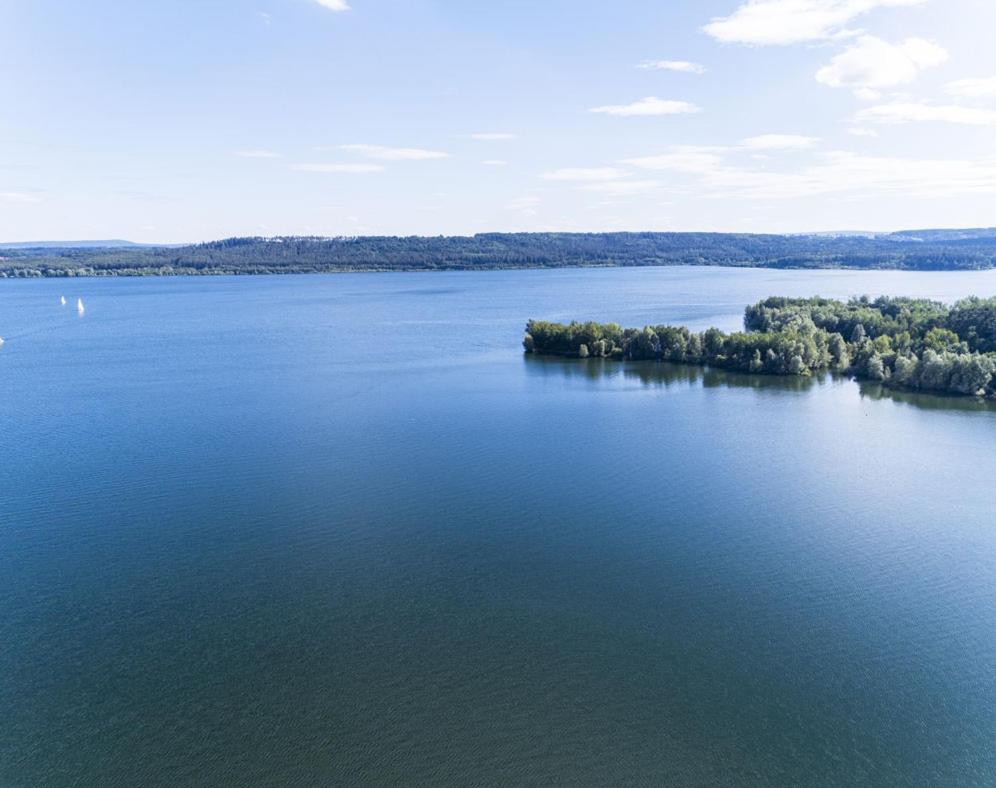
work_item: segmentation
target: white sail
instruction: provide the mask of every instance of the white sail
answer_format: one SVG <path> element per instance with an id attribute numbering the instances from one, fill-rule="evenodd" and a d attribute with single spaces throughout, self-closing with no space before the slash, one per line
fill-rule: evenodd
<path id="1" fill-rule="evenodd" d="M 83 303 L 81 298 L 77 298 L 77 310 L 79 314 L 83 314 L 85 310 Z"/>
<path id="2" fill-rule="evenodd" d="M 65 306 L 67 303 L 65 296 L 60 296 L 60 301 L 62 306 Z"/>

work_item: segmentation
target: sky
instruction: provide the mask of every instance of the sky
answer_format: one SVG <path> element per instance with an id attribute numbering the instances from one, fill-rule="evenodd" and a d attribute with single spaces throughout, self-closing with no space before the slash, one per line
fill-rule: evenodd
<path id="1" fill-rule="evenodd" d="M 0 241 L 128 238 L 140 242 L 182 243 L 245 235 L 432 235 L 503 231 L 691 231 L 773 232 L 864 231 L 996 225 L 996 2 L 989 0 L 222 0 L 0 0 Z"/>

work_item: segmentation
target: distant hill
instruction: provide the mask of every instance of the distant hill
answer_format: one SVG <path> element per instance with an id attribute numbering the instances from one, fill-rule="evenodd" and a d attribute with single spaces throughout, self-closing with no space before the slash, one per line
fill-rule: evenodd
<path id="1" fill-rule="evenodd" d="M 978 270 L 996 267 L 996 229 L 969 230 L 923 230 L 876 234 L 851 233 L 795 235 L 708 233 L 489 233 L 472 236 L 404 237 L 315 237 L 237 238 L 179 247 L 108 244 L 128 242 L 88 242 L 80 246 L 66 246 L 67 242 L 48 242 L 48 246 L 15 245 L 0 249 L 0 277 L 214 274 L 265 274 L 364 271 L 408 271 L 686 265 L 783 268 L 831 268 L 925 270 Z"/>
<path id="2" fill-rule="evenodd" d="M 139 244 L 131 241 L 114 239 L 116 240 L 51 241 L 13 242 L 0 243 L 0 249 L 87 249 L 108 248 L 141 247 L 156 246 L 148 244 Z"/>
<path id="3" fill-rule="evenodd" d="M 887 234 L 890 239 L 901 241 L 954 241 L 988 239 L 996 238 L 996 228 L 978 228 L 974 229 L 931 229 L 903 231 Z"/>

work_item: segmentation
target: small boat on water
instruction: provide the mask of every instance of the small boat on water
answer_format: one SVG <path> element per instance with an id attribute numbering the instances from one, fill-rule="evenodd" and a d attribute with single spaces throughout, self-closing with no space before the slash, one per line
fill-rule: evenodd
<path id="1" fill-rule="evenodd" d="M 67 303 L 65 296 L 60 296 L 60 301 L 62 306 L 65 306 Z"/>
<path id="2" fill-rule="evenodd" d="M 78 297 L 77 302 L 77 312 L 82 315 L 85 311 L 84 305 L 82 299 Z"/>
<path id="3" fill-rule="evenodd" d="M 1 347 L 4 343 L 4 340 L 1 336 L 0 338 L 0 345 Z"/>

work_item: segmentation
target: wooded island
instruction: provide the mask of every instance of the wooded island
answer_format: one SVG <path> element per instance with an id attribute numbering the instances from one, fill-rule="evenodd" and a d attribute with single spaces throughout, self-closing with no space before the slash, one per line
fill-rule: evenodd
<path id="1" fill-rule="evenodd" d="M 818 371 L 832 370 L 903 389 L 996 398 L 996 298 L 968 298 L 949 306 L 929 300 L 906 298 L 858 298 L 845 302 L 821 298 L 800 299 L 772 297 L 746 309 L 744 320 L 745 331 L 728 334 L 714 328 L 697 334 L 684 327 L 663 325 L 624 329 L 617 324 L 581 323 L 560 324 L 534 320 L 528 322 L 523 344 L 528 353 L 586 358 L 597 357 L 625 360 L 650 360 L 702 365 L 760 374 L 808 376 Z"/>

